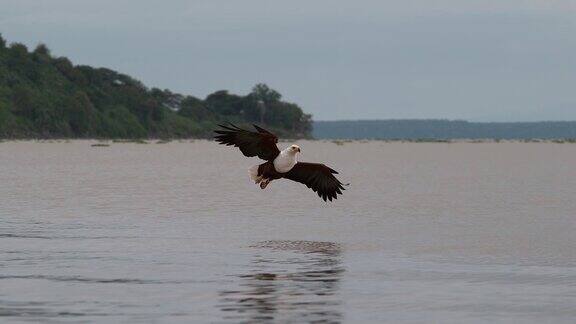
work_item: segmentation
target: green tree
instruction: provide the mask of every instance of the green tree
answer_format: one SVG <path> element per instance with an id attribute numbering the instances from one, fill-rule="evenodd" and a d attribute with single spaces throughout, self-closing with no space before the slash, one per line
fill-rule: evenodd
<path id="1" fill-rule="evenodd" d="M 206 107 L 212 112 L 226 116 L 236 115 L 240 114 L 241 108 L 240 103 L 243 97 L 236 95 L 231 94 L 226 90 L 219 90 L 207 96 L 205 100 Z"/>
<path id="2" fill-rule="evenodd" d="M 71 79 L 73 74 L 74 67 L 72 63 L 68 58 L 64 57 L 59 57 L 53 60 L 54 67 L 55 66 L 66 78 Z"/>
<path id="3" fill-rule="evenodd" d="M 203 101 L 199 99 L 192 96 L 187 96 L 181 103 L 181 107 L 178 112 L 179 115 L 199 121 L 213 118 L 213 114 L 207 109 Z"/>
<path id="4" fill-rule="evenodd" d="M 267 104 L 280 101 L 282 97 L 280 93 L 275 90 L 270 88 L 264 83 L 259 83 L 254 86 L 250 95 L 256 100 L 262 101 Z"/>
<path id="5" fill-rule="evenodd" d="M 49 48 L 43 43 L 39 43 L 36 47 L 33 53 L 42 55 L 49 56 L 51 55 L 50 52 Z"/>
<path id="6" fill-rule="evenodd" d="M 8 58 L 9 60 L 9 64 L 13 65 L 13 67 L 21 69 L 25 66 L 29 59 L 28 56 L 28 49 L 24 44 L 20 43 L 13 43 L 10 45 Z"/>
<path id="7" fill-rule="evenodd" d="M 32 52 L 22 43 L 13 43 L 7 49 L 5 40 L 0 36 L 0 137 L 68 137 L 180 137 L 193 136 L 212 137 L 215 124 L 227 121 L 242 124 L 264 121 L 270 128 L 283 136 L 307 136 L 310 121 L 297 105 L 281 101 L 281 94 L 264 84 L 256 84 L 249 95 L 236 95 L 224 90 L 217 91 L 201 99 L 155 88 L 149 89 L 139 81 L 129 76 L 109 69 L 75 65 L 65 57 L 53 58 L 46 44 L 39 44 Z"/>
<path id="8" fill-rule="evenodd" d="M 97 113 L 92 104 L 88 96 L 82 91 L 77 91 L 72 98 L 69 104 L 66 108 L 66 113 L 68 120 L 69 126 L 76 136 L 85 137 L 93 133 L 96 127 L 97 117 Z"/>
<path id="9" fill-rule="evenodd" d="M 13 104 L 13 112 L 14 114 L 34 121 L 37 117 L 38 109 L 39 108 L 36 104 L 33 99 L 33 94 L 31 90 L 26 87 L 22 86 L 16 86 L 12 92 L 12 96 L 11 100 Z"/>
<path id="10" fill-rule="evenodd" d="M 32 54 L 34 61 L 42 63 L 46 63 L 50 62 L 51 58 L 50 50 L 48 48 L 45 44 L 41 43 L 40 42 L 35 49 Z"/>

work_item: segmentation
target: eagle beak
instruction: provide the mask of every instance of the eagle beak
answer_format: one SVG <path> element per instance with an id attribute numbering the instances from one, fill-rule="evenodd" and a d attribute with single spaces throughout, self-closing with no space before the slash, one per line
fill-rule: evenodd
<path id="1" fill-rule="evenodd" d="M 300 154 L 301 150 L 299 147 L 297 150 Z"/>

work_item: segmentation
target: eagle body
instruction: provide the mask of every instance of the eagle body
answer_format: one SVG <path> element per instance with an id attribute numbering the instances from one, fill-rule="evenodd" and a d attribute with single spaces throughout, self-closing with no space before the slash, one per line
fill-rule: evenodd
<path id="1" fill-rule="evenodd" d="M 343 184 L 334 176 L 337 172 L 323 164 L 302 162 L 297 162 L 297 154 L 301 152 L 299 145 L 293 145 L 281 151 L 277 147 L 278 138 L 268 131 L 254 124 L 256 132 L 242 129 L 232 124 L 228 125 L 219 125 L 222 129 L 216 130 L 216 141 L 224 145 L 238 147 L 243 154 L 248 157 L 257 156 L 267 162 L 249 168 L 250 178 L 264 190 L 271 181 L 283 178 L 302 183 L 315 192 L 325 201 L 335 199 L 344 189 Z"/>
<path id="2" fill-rule="evenodd" d="M 279 179 L 283 177 L 283 173 L 278 172 L 274 166 L 273 161 L 269 161 L 259 165 L 255 165 L 249 169 L 250 178 L 263 189 L 273 180 Z"/>
<path id="3" fill-rule="evenodd" d="M 252 167 L 249 171 L 251 179 L 257 184 L 260 184 L 261 188 L 264 189 L 270 181 L 282 178 L 297 164 L 296 154 L 300 152 L 300 148 L 296 145 L 292 145 L 291 147 L 287 148 L 279 153 L 274 160 L 263 163 Z"/>

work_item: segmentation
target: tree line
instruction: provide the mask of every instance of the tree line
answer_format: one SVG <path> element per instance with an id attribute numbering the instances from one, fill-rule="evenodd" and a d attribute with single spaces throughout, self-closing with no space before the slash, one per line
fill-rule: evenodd
<path id="1" fill-rule="evenodd" d="M 296 104 L 284 101 L 280 93 L 264 84 L 256 84 L 248 95 L 231 94 L 226 90 L 217 91 L 202 99 L 192 96 L 172 92 L 168 89 L 148 88 L 138 80 L 107 68 L 96 68 L 84 65 L 74 65 L 67 57 L 54 57 L 46 45 L 40 43 L 32 52 L 22 43 L 7 43 L 0 34 L 0 138 L 162 138 L 211 137 L 213 129 L 220 123 L 231 122 L 243 125 L 257 123 L 269 128 L 282 136 L 298 138 L 309 137 L 312 129 L 311 115 L 307 114 Z"/>

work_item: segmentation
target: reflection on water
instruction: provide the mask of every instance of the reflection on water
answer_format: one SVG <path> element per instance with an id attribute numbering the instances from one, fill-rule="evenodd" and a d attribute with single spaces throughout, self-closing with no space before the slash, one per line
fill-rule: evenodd
<path id="1" fill-rule="evenodd" d="M 276 321 L 329 323 L 340 322 L 342 317 L 340 310 L 341 300 L 337 294 L 340 280 L 344 270 L 342 266 L 342 250 L 339 244 L 328 242 L 294 241 L 265 241 L 252 246 L 258 250 L 251 264 L 251 270 L 238 276 L 241 282 L 237 290 L 221 291 L 222 300 L 219 307 L 224 313 L 224 320 L 252 322 L 257 321 Z"/>

